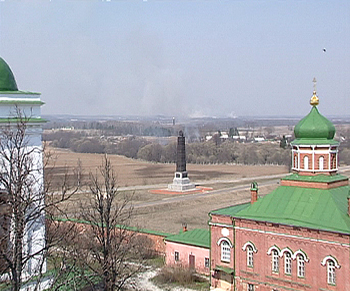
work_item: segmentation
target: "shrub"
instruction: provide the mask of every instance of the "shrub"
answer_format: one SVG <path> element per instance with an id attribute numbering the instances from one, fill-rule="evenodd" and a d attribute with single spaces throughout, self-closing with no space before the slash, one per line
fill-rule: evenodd
<path id="1" fill-rule="evenodd" d="M 163 267 L 159 273 L 154 279 L 157 283 L 162 284 L 176 283 L 180 285 L 184 286 L 192 284 L 197 283 L 207 282 L 207 280 L 196 273 L 194 269 L 186 268 L 180 265 L 177 265 L 173 266 L 167 266 Z"/>

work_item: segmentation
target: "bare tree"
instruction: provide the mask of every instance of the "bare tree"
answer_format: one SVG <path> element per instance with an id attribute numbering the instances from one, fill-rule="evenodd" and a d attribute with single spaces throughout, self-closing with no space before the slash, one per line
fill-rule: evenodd
<path id="1" fill-rule="evenodd" d="M 94 289 L 103 290 L 119 290 L 125 285 L 126 281 L 142 269 L 142 246 L 135 233 L 128 230 L 134 209 L 130 206 L 131 196 L 124 195 L 117 190 L 117 182 L 115 173 L 107 156 L 104 156 L 102 164 L 95 173 L 90 173 L 90 197 L 87 203 L 82 205 L 82 219 L 89 222 L 89 225 L 84 232 L 84 242 L 80 249 L 84 267 L 89 270 L 92 275 L 90 281 Z"/>
<path id="2" fill-rule="evenodd" d="M 30 118 L 24 118 L 17 107 L 17 116 L 0 127 L 0 187 L 1 195 L 0 204 L 1 216 L 0 231 L 1 235 L 0 240 L 1 280 L 8 282 L 12 291 L 20 290 L 24 283 L 31 281 L 33 291 L 41 288 L 39 283 L 42 279 L 42 274 L 46 272 L 46 257 L 53 242 L 46 235 L 45 228 L 46 216 L 45 211 L 51 208 L 57 208 L 57 203 L 68 199 L 72 193 L 68 194 L 67 187 L 63 186 L 61 194 L 55 193 L 51 198 L 47 196 L 47 189 L 44 185 L 43 147 L 40 140 L 34 140 L 38 135 L 32 134 L 36 129 L 31 128 Z M 36 283 L 32 283 L 35 277 Z"/>

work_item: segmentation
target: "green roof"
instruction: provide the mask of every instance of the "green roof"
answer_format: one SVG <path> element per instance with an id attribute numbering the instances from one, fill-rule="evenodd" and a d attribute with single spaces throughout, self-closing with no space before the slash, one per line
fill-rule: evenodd
<path id="1" fill-rule="evenodd" d="M 241 218 L 295 226 L 339 232 L 349 234 L 350 232 L 350 218 L 348 215 L 348 205 L 347 198 L 349 194 L 349 186 L 345 186 L 329 189 L 318 189 L 287 186 L 280 186 L 271 193 L 260 199 L 255 203 L 248 206 L 237 212 L 235 208 L 230 207 L 225 210 L 214 211 L 219 214 L 229 214 L 229 210 L 232 210 L 231 216 Z"/>
<path id="2" fill-rule="evenodd" d="M 228 274 L 234 274 L 234 269 L 231 268 L 218 265 L 216 265 L 214 269 L 217 270 L 222 271 Z"/>
<path id="3" fill-rule="evenodd" d="M 0 59 L 0 91 L 18 91 L 17 85 L 13 74 L 10 68 L 6 62 L 1 58 Z"/>
<path id="4" fill-rule="evenodd" d="M 192 229 L 194 230 L 190 230 L 183 232 L 181 232 L 178 234 L 168 236 L 165 240 L 170 242 L 174 242 L 186 244 L 201 247 L 210 248 L 210 241 L 209 230 L 203 229 Z"/>
<path id="5" fill-rule="evenodd" d="M 0 104 L 7 104 L 14 105 L 18 104 L 27 105 L 41 105 L 46 104 L 43 101 L 39 100 L 32 100 L 29 99 L 25 100 L 0 100 Z"/>
<path id="6" fill-rule="evenodd" d="M 339 145 L 339 142 L 334 140 L 335 139 L 314 139 L 308 138 L 310 139 L 302 138 L 300 139 L 296 139 L 291 142 L 291 145 Z"/>
<path id="7" fill-rule="evenodd" d="M 21 94 L 36 95 L 40 95 L 42 94 L 38 92 L 22 91 L 8 91 L 0 90 L 0 94 L 8 94 L 6 95 L 10 94 L 12 95 L 17 94 Z"/>
<path id="8" fill-rule="evenodd" d="M 333 140 L 335 133 L 335 128 L 333 124 L 326 118 L 320 114 L 316 106 L 313 106 L 309 114 L 299 121 L 297 125 L 295 126 L 294 131 L 296 139 L 324 139 Z"/>
<path id="9" fill-rule="evenodd" d="M 325 175 L 321 174 L 313 176 L 306 175 L 292 174 L 280 179 L 283 180 L 291 180 L 296 181 L 311 182 L 326 183 L 330 183 L 339 181 L 346 180 L 349 178 L 347 177 L 339 174 L 333 175 Z"/>
<path id="10" fill-rule="evenodd" d="M 226 216 L 232 216 L 244 209 L 250 206 L 252 204 L 250 203 L 246 203 L 242 204 L 234 205 L 232 206 L 215 210 L 210 212 L 209 214 L 216 214 Z"/>

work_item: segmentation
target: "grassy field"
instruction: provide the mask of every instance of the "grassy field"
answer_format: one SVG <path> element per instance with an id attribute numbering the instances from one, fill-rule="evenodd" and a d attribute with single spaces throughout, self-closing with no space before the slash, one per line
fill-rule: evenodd
<path id="1" fill-rule="evenodd" d="M 175 233 L 179 231 L 182 223 L 187 223 L 189 229 L 198 228 L 207 228 L 208 212 L 212 210 L 247 201 L 250 196 L 249 188 L 251 183 L 250 177 L 257 179 L 264 176 L 287 173 L 287 168 L 282 166 L 209 165 L 196 165 L 188 164 L 187 167 L 191 181 L 199 185 L 204 184 L 212 187 L 213 191 L 202 197 L 192 197 L 185 201 L 170 201 L 172 197 L 193 194 L 151 194 L 148 189 L 164 189 L 172 181 L 176 165 L 145 162 L 114 155 L 109 156 L 118 178 L 118 183 L 125 193 L 134 193 L 132 202 L 135 207 L 133 224 L 140 227 L 158 231 Z M 50 148 L 50 150 L 55 159 L 55 164 L 51 171 L 54 179 L 58 184 L 66 169 L 70 170 L 77 165 L 79 159 L 86 177 L 90 171 L 94 173 L 102 161 L 102 154 L 90 154 L 76 153 L 66 150 Z M 87 196 L 83 193 L 77 193 L 67 206 L 72 216 L 77 209 L 76 205 Z M 260 186 L 259 191 L 260 196 L 266 194 L 278 186 L 276 180 L 265 186 Z M 146 206 L 144 202 L 157 201 L 166 202 L 167 200 L 171 202 L 163 204 Z M 233 190 L 231 188 L 240 184 L 247 186 L 243 189 Z M 228 189 L 217 194 L 217 189 Z M 133 186 L 144 186 L 133 190 Z M 245 178 L 243 182 L 238 182 L 241 178 Z M 154 185 L 148 188 L 146 190 L 146 185 Z"/>
<path id="2" fill-rule="evenodd" d="M 141 185 L 154 185 L 171 183 L 174 175 L 175 168 L 175 164 L 168 164 L 145 162 L 116 155 L 108 155 L 110 159 L 118 178 L 118 183 L 120 187 Z M 246 177 L 261 176 L 285 173 L 288 169 L 284 166 L 267 165 L 259 166 L 237 165 L 209 165 L 187 164 L 187 168 L 191 181 L 195 183 L 206 182 L 214 180 L 232 180 Z M 65 167 L 72 168 L 77 166 L 78 159 L 81 161 L 84 174 L 88 174 L 91 170 L 94 174 L 97 168 L 101 164 L 103 155 L 99 154 L 94 154 L 74 153 L 68 150 L 49 148 L 52 154 L 55 158 L 55 164 L 52 171 L 56 178 L 63 174 Z"/>

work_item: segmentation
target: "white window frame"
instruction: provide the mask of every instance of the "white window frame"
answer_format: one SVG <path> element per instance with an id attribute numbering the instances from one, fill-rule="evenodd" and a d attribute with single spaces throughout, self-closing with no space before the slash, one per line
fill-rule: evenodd
<path id="1" fill-rule="evenodd" d="M 331 285 L 336 285 L 336 262 L 335 264 L 334 260 L 329 259 L 328 261 L 327 259 L 327 283 Z"/>
<path id="2" fill-rule="evenodd" d="M 306 262 L 304 255 L 302 254 L 298 254 L 297 257 L 297 276 L 303 278 L 305 277 L 305 260 Z"/>
<path id="3" fill-rule="evenodd" d="M 303 159 L 304 165 L 304 170 L 309 170 L 309 158 L 306 154 Z"/>
<path id="4" fill-rule="evenodd" d="M 229 242 L 225 240 L 222 240 L 221 245 L 221 261 L 230 263 L 229 262 L 231 261 L 231 248 Z"/>
<path id="5" fill-rule="evenodd" d="M 272 272 L 277 273 L 279 272 L 279 252 L 277 250 L 273 250 L 272 253 Z"/>
<path id="6" fill-rule="evenodd" d="M 322 171 L 324 170 L 324 158 L 325 157 L 321 156 L 319 158 L 319 170 Z"/>
<path id="7" fill-rule="evenodd" d="M 288 275 L 291 275 L 292 271 L 292 255 L 291 253 L 286 251 L 284 254 L 284 273 Z"/>
<path id="8" fill-rule="evenodd" d="M 323 266 L 327 266 L 327 283 L 330 285 L 335 285 L 336 283 L 336 268 L 339 269 L 341 268 L 336 258 L 330 255 L 328 255 L 321 261 L 321 265 Z M 332 262 L 333 265 L 332 265 L 328 262 Z"/>
<path id="9" fill-rule="evenodd" d="M 254 266 L 254 262 L 253 253 L 257 253 L 258 250 L 257 250 L 255 246 L 252 242 L 248 241 L 243 245 L 242 250 L 247 252 L 246 257 L 247 255 L 247 265 L 248 267 L 252 267 Z"/>
<path id="10" fill-rule="evenodd" d="M 246 249 L 247 255 L 247 266 L 249 267 L 253 267 L 254 265 L 254 257 L 253 255 L 254 251 L 252 246 L 248 245 Z"/>

